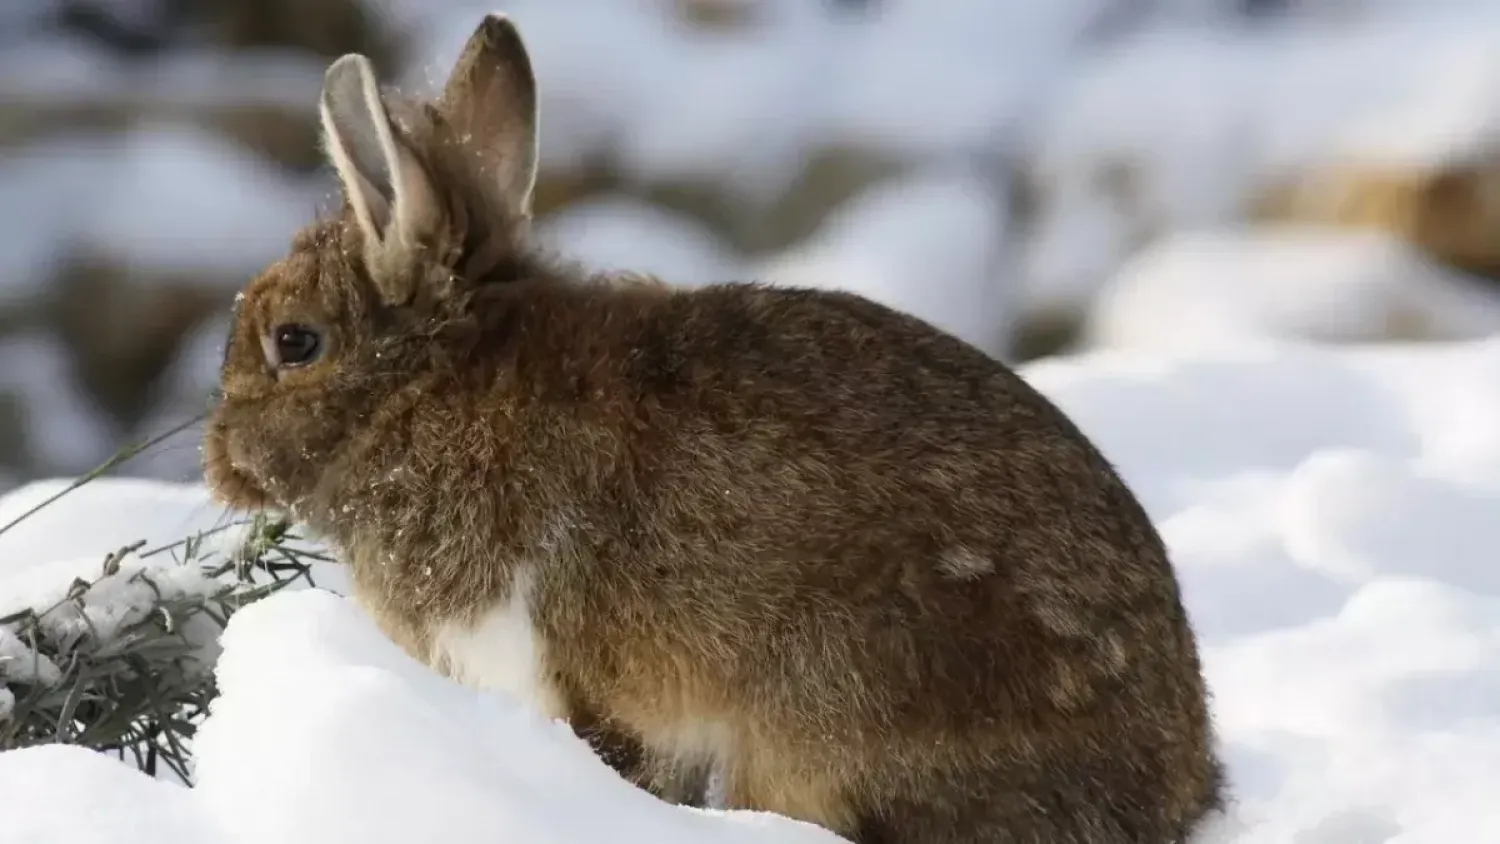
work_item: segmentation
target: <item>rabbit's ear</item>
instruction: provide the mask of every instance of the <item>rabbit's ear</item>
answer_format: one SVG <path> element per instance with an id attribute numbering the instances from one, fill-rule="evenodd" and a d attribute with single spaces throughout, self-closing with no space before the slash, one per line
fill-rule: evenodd
<path id="1" fill-rule="evenodd" d="M 423 239 L 437 231 L 442 222 L 441 208 L 432 182 L 412 153 L 397 137 L 379 91 L 372 63 L 363 55 L 349 54 L 334 61 L 326 71 L 320 103 L 320 116 L 326 148 L 364 235 L 366 257 L 373 278 L 387 300 L 404 300 L 410 291 L 384 289 L 409 275 L 401 271 Z"/>
<path id="2" fill-rule="evenodd" d="M 482 166 L 492 201 L 516 217 L 529 218 L 538 165 L 538 105 L 535 79 L 526 47 L 514 24 L 503 14 L 487 14 L 469 38 L 445 86 L 441 104 L 446 116 Z"/>

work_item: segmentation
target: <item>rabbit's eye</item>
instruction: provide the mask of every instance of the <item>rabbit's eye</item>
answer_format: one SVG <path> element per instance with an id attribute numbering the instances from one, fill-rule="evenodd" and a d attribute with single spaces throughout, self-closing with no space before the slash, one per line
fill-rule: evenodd
<path id="1" fill-rule="evenodd" d="M 307 364 L 315 360 L 322 350 L 322 338 L 316 330 L 306 326 L 293 324 L 285 324 L 276 327 L 272 332 L 271 345 L 274 355 L 273 365 L 281 367 L 293 367 Z"/>

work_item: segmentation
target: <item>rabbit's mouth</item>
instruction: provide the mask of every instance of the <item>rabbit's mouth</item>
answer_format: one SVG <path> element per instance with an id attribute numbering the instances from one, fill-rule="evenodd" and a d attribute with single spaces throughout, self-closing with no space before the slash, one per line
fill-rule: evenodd
<path id="1" fill-rule="evenodd" d="M 204 467 L 206 484 L 213 499 L 228 508 L 243 510 L 262 510 L 273 506 L 274 502 L 269 495 L 248 473 L 236 466 L 231 456 L 226 435 L 220 427 L 211 424 L 204 442 Z"/>

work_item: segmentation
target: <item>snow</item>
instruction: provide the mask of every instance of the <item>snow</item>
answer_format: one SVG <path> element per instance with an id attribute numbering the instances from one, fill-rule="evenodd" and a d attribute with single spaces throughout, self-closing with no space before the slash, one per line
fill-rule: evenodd
<path id="1" fill-rule="evenodd" d="M 178 844 L 228 844 L 232 839 L 216 830 L 191 790 L 149 778 L 106 756 L 76 746 L 44 746 L 8 752 L 0 756 L 0 803 L 7 809 L 0 821 L 0 843 L 13 844 L 44 841 L 59 844 Z M 64 793 L 78 795 L 83 803 L 61 804 Z"/>
<path id="2" fill-rule="evenodd" d="M 224 511 L 212 503 L 206 490 L 199 484 L 165 484 L 135 478 L 103 478 L 83 485 L 0 534 L 0 556 L 7 596 L 17 595 L 17 578 L 33 568 L 62 560 L 91 559 L 90 566 L 95 571 L 106 554 L 143 539 L 153 548 L 199 533 L 210 531 L 226 522 Z M 59 478 L 31 483 L 0 497 L 0 528 L 65 490 L 72 481 Z M 86 573 L 82 569 L 59 575 L 66 579 Z M 224 542 L 233 543 L 234 537 L 225 537 Z"/>
<path id="3" fill-rule="evenodd" d="M 129 130 L 107 136 L 71 135 L 0 156 L 0 180 L 8 186 L 0 196 L 0 212 L 17 227 L 7 229 L 0 243 L 15 244 L 14 252 L 0 251 L 0 297 L 24 301 L 41 295 L 61 255 L 70 250 L 90 250 L 139 269 L 177 271 L 184 277 L 231 288 L 284 252 L 293 232 L 310 220 L 330 189 L 323 179 L 291 176 L 218 135 L 183 124 L 144 122 Z"/>
<path id="4" fill-rule="evenodd" d="M 166 485 L 142 479 L 106 478 L 66 491 L 71 482 L 61 479 L 31 483 L 0 498 L 0 618 L 28 609 L 37 615 L 36 633 L 55 648 L 66 650 L 86 637 L 89 648 L 104 648 L 166 601 L 201 600 L 215 596 L 235 583 L 232 572 L 216 578 L 205 564 L 218 564 L 237 551 L 247 535 L 245 523 L 209 503 L 207 491 L 199 484 Z M 0 625 L 0 691 L 13 704 L 6 680 L 54 686 L 62 676 L 58 666 L 38 652 L 11 627 Z M 206 668 L 218 657 L 217 625 L 207 616 L 194 616 L 180 623 L 179 632 L 195 646 L 194 657 Z M 314 581 L 346 589 L 343 570 L 315 562 L 311 573 Z M 189 559 L 179 543 L 190 536 L 197 539 L 196 551 Z M 64 497 L 25 516 L 60 492 Z M 73 589 L 77 578 L 91 584 L 85 589 Z M 107 556 L 113 559 L 111 572 L 102 570 Z"/>
<path id="5" fill-rule="evenodd" d="M 743 279 L 740 259 L 708 228 L 689 217 L 629 197 L 613 196 L 575 202 L 537 222 L 536 233 L 540 243 L 570 260 L 581 262 L 590 269 L 604 271 L 631 271 L 652 274 L 673 286 L 697 286 L 714 282 Z"/>
<path id="6" fill-rule="evenodd" d="M 1417 346 L 1389 344 L 1342 348 L 1270 339 L 1230 348 L 1103 351 L 1031 364 L 1022 371 L 1088 432 L 1133 485 L 1169 543 L 1201 641 L 1219 735 L 1230 769 L 1236 802 L 1194 844 L 1338 844 L 1500 840 L 1500 767 L 1500 578 L 1492 562 L 1500 529 L 1500 338 Z M 151 780 L 111 758 L 59 747 L 0 753 L 0 843 L 47 839 L 65 844 L 151 840 L 267 842 L 462 840 L 478 835 L 563 844 L 600 840 L 800 844 L 837 839 L 809 827 L 762 815 L 669 807 L 625 785 L 564 728 L 502 695 L 464 688 L 416 664 L 383 637 L 351 601 L 323 590 L 300 590 L 253 604 L 231 620 L 217 668 L 223 692 L 197 739 L 196 789 Z M 138 534 L 171 535 L 213 521 L 198 488 L 111 480 L 82 490 L 0 539 L 7 596 L 20 578 L 38 582 L 46 560 L 93 559 Z M 0 522 L 47 495 L 55 482 L 0 498 Z M 245 812 L 244 800 L 274 781 L 277 797 Z M 99 807 L 90 813 L 68 812 L 61 802 Z M 52 582 L 64 586 L 72 569 L 61 565 Z"/>
<path id="7" fill-rule="evenodd" d="M 850 290 L 926 320 L 997 356 L 1007 347 L 1013 310 L 1001 263 L 1007 221 L 1002 200 L 964 168 L 933 168 L 879 184 L 834 211 L 807 241 L 764 263 L 754 277 L 780 285 Z"/>
<path id="8" fill-rule="evenodd" d="M 1094 298 L 1085 330 L 1085 341 L 1098 346 L 1175 349 L 1238 345 L 1267 337 L 1343 342 L 1401 339 L 1442 340 L 1469 339 L 1500 332 L 1500 301 L 1491 284 L 1442 267 L 1403 242 L 1381 232 L 1314 227 L 1270 226 L 1255 230 L 1204 229 L 1163 236 L 1127 260 Z"/>
<path id="9" fill-rule="evenodd" d="M 1424 8 L 1421 15 L 1398 9 L 1336 22 L 1295 19 L 1249 30 L 1179 24 L 1146 27 L 1080 60 L 1025 132 L 1023 169 L 1038 195 L 1038 207 L 1027 226 L 1020 271 L 1029 313 L 1079 314 L 1121 261 L 1152 237 L 1180 230 L 1242 222 L 1251 200 L 1279 180 L 1304 179 L 1330 166 L 1374 166 L 1421 174 L 1454 163 L 1483 159 L 1500 147 L 1500 6 L 1460 3 Z"/>
<path id="10" fill-rule="evenodd" d="M 241 284 L 245 273 L 254 272 L 283 253 L 293 233 L 309 221 L 329 187 L 320 181 L 293 177 L 216 136 L 190 128 L 164 125 L 143 128 L 125 133 L 117 143 L 117 161 L 104 183 L 91 186 L 105 194 L 88 206 L 91 212 L 79 237 L 91 247 L 134 264 L 160 268 L 214 269 L 223 274 L 209 282 Z M 141 203 L 142 195 L 151 195 L 151 203 Z"/>
<path id="11" fill-rule="evenodd" d="M 870 19 L 841 28 L 846 43 L 835 45 L 843 62 L 833 69 L 829 108 L 821 120 L 820 135 L 828 145 L 851 144 L 911 158 L 941 157 L 958 153 L 995 152 L 1016 129 L 1015 123 L 1038 104 L 1092 27 L 1107 17 L 1109 3 L 1098 0 L 1050 0 L 1045 4 L 1022 0 L 973 0 L 935 4 L 927 0 L 884 0 Z"/>
<path id="12" fill-rule="evenodd" d="M 27 457 L 39 464 L 47 471 L 70 472 L 84 471 L 106 458 L 112 433 L 104 415 L 74 382 L 66 350 L 55 337 L 33 332 L 18 332 L 7 336 L 0 336 L 0 359 L 6 363 L 0 370 L 0 395 L 13 399 L 20 414 L 19 426 Z"/>
<path id="13" fill-rule="evenodd" d="M 543 165 L 562 167 L 608 151 L 611 161 L 639 181 L 709 180 L 753 201 L 773 196 L 791 182 L 810 149 L 852 146 L 909 160 L 995 151 L 1101 13 L 1100 0 L 1055 0 L 1043 5 L 1024 0 L 951 0 L 937 6 L 916 0 L 883 0 L 875 13 L 853 20 L 828 4 L 773 0 L 754 4 L 754 24 L 743 31 L 695 31 L 669 20 L 669 2 L 600 0 L 512 0 L 501 7 L 524 31 L 541 86 Z M 477 14 L 496 10 L 493 3 L 463 1 L 425 9 L 416 0 L 384 3 L 392 16 L 419 33 L 421 62 L 402 79 L 408 86 L 433 89 L 473 29 Z"/>
<path id="14" fill-rule="evenodd" d="M 312 590 L 247 608 L 224 637 L 226 656 L 219 671 L 226 695 L 199 736 L 198 796 L 202 804 L 221 818 L 235 817 L 247 791 L 271 780 L 285 786 L 285 804 L 236 821 L 243 840 L 284 842 L 466 840 L 485 830 L 518 841 L 591 843 L 599 840 L 769 842 L 799 844 L 839 840 L 813 827 L 758 813 L 695 812 L 670 807 L 631 787 L 598 760 L 568 728 L 500 696 L 473 691 L 441 679 L 405 656 L 345 599 Z M 285 760 L 294 755 L 300 760 L 295 772 L 287 772 Z"/>
<path id="15" fill-rule="evenodd" d="M 45 102 L 48 106 L 99 104 L 121 101 L 167 109 L 199 108 L 235 104 L 271 105 L 305 111 L 309 97 L 317 96 L 326 63 L 318 58 L 290 51 L 265 48 L 226 52 L 185 45 L 142 62 L 101 50 L 81 38 L 33 32 L 28 38 L 14 40 L 0 55 L 0 95 L 11 100 Z"/>
<path id="16" fill-rule="evenodd" d="M 30 608 L 40 615 L 38 632 L 55 644 L 73 643 L 87 634 L 97 646 L 115 640 L 120 630 L 145 618 L 159 601 L 211 596 L 225 584 L 209 577 L 200 566 L 179 564 L 172 554 L 122 556 L 115 573 L 104 575 L 101 567 L 107 555 L 143 539 L 150 550 L 217 527 L 223 514 L 207 507 L 206 491 L 197 486 L 165 487 L 146 481 L 119 479 L 88 484 L 68 494 L 63 505 L 47 507 L 0 535 L 0 617 Z M 0 627 L 0 689 L 6 679 L 54 685 L 60 677 L 58 667 L 36 653 L 9 628 Z M 63 479 L 30 484 L 0 498 L 0 528 L 68 486 Z M 210 662 L 217 648 L 206 618 L 185 633 L 203 649 L 200 656 Z M 88 590 L 67 601 L 75 577 L 94 583 Z M 240 539 L 235 531 L 211 537 L 205 547 Z"/>

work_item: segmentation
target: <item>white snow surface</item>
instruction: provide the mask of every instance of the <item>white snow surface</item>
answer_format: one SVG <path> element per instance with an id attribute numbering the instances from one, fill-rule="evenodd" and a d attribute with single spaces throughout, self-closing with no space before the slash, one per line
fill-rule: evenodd
<path id="1" fill-rule="evenodd" d="M 1500 339 L 1417 346 L 1323 347 L 1280 342 L 1179 353 L 1101 352 L 1029 365 L 1023 373 L 1089 432 L 1136 490 L 1170 545 L 1201 643 L 1235 801 L 1229 814 L 1205 827 L 1198 844 L 1439 844 L 1500 840 L 1500 595 L 1500 538 Z M 47 748 L 0 753 L 0 842 L 286 842 L 453 840 L 716 842 L 783 844 L 837 840 L 810 827 L 763 815 L 675 809 L 629 788 L 565 729 L 500 694 L 462 688 L 407 659 L 349 600 L 318 589 L 276 596 L 239 613 L 220 642 L 222 695 L 198 738 L 197 789 L 151 780 L 112 758 L 75 749 Z M 11 595 L 53 560 L 98 556 L 136 534 L 186 531 L 207 514 L 197 488 L 115 480 L 88 487 L 0 540 L 0 594 Z M 56 488 L 40 485 L 0 499 L 0 522 Z M 246 795 L 275 794 L 245 812 Z"/>
<path id="2" fill-rule="evenodd" d="M 538 221 L 535 228 L 538 241 L 545 247 L 594 271 L 629 271 L 647 273 L 675 286 L 696 286 L 716 282 L 741 280 L 742 262 L 709 228 L 689 217 L 627 196 L 608 196 L 575 203 Z"/>
<path id="3" fill-rule="evenodd" d="M 1215 229 L 1191 230 L 1164 236 L 1128 259 L 1092 301 L 1083 341 L 1096 346 L 1186 350 L 1211 346 L 1235 346 L 1268 337 L 1333 342 L 1473 339 L 1500 332 L 1500 301 L 1491 282 L 1478 280 L 1437 264 L 1403 241 L 1381 232 L 1310 226 L 1269 226 L 1257 229 Z"/>
<path id="4" fill-rule="evenodd" d="M 773 284 L 851 291 L 926 320 L 995 356 L 1007 349 L 1015 308 L 1002 264 L 1006 219 L 1003 200 L 962 168 L 933 168 L 874 186 L 833 212 L 808 240 L 762 263 L 756 278 Z"/>
<path id="5" fill-rule="evenodd" d="M 0 253 L 0 305 L 7 299 L 25 301 L 42 295 L 59 258 L 71 250 L 85 248 L 137 269 L 177 271 L 229 289 L 285 252 L 291 237 L 325 203 L 331 184 L 321 177 L 297 178 L 241 149 L 227 139 L 189 125 L 147 124 L 113 135 L 71 135 L 0 156 L 0 214 L 18 229 L 5 235 L 3 242 L 15 247 Z"/>

